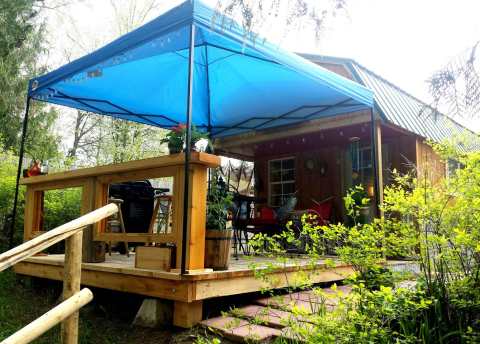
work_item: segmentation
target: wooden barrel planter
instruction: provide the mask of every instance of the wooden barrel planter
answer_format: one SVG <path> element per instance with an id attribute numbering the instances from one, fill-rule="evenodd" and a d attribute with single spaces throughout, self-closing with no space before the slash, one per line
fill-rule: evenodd
<path id="1" fill-rule="evenodd" d="M 206 268 L 211 268 L 215 270 L 227 270 L 229 266 L 231 245 L 233 230 L 212 230 L 206 229 L 205 248 L 205 264 L 204 264 Z"/>

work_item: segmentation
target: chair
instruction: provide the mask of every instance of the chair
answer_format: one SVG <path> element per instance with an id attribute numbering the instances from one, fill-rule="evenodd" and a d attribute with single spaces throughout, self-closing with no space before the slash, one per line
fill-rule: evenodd
<path id="1" fill-rule="evenodd" d="M 297 199 L 295 196 L 291 196 L 281 207 L 276 210 L 274 208 L 266 206 L 260 208 L 259 214 L 260 216 L 255 218 L 251 220 L 247 226 L 247 231 L 255 234 L 259 233 L 263 233 L 271 235 L 280 233 L 285 227 L 289 217 L 292 211 L 294 210 L 297 203 Z"/>
<path id="2" fill-rule="evenodd" d="M 309 221 L 314 221 L 313 225 L 314 224 L 318 226 L 328 225 L 331 221 L 333 210 L 333 206 L 332 197 L 327 199 L 320 202 L 313 201 L 316 203 L 312 207 L 307 210 L 307 214 L 314 216 L 310 217 Z"/>
<path id="3" fill-rule="evenodd" d="M 109 198 L 109 203 L 113 203 L 117 205 L 119 211 L 110 218 L 107 223 L 107 229 L 110 233 L 115 232 L 120 232 L 126 234 L 121 205 L 125 202 L 121 199 L 113 198 Z M 125 252 L 128 258 L 130 256 L 128 242 L 124 241 L 123 243 Z M 111 256 L 112 248 L 112 243 L 110 240 L 108 247 L 108 252 Z"/>
<path id="4" fill-rule="evenodd" d="M 158 194 L 154 196 L 155 203 L 153 213 L 149 227 L 148 232 L 150 234 L 159 233 L 168 234 L 171 230 L 171 223 L 172 201 L 172 196 L 163 194 Z M 154 245 L 156 243 L 151 243 Z"/>
<path id="5" fill-rule="evenodd" d="M 318 202 L 313 199 L 314 205 L 309 208 L 304 213 L 308 215 L 306 221 L 313 227 L 327 226 L 331 223 L 333 215 L 334 207 L 333 201 L 334 197 L 333 196 Z M 303 237 L 302 248 L 300 249 L 304 251 L 306 243 L 312 243 L 311 237 Z M 327 240 L 324 244 L 327 249 L 327 253 L 333 253 L 333 245 Z"/>
<path id="6" fill-rule="evenodd" d="M 246 228 L 251 216 L 254 199 L 253 197 L 235 194 L 233 199 L 232 216 L 233 237 L 234 253 L 235 258 L 238 259 L 238 250 L 241 250 L 244 255 L 248 255 L 250 252 L 248 245 L 248 233 L 246 232 Z"/>

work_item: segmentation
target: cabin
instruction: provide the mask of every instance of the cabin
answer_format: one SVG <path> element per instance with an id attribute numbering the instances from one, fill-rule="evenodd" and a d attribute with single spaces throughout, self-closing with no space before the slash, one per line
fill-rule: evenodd
<path id="1" fill-rule="evenodd" d="M 467 135 L 475 138 L 473 133 L 449 117 L 434 111 L 428 105 L 352 59 L 308 54 L 300 55 L 320 66 L 371 89 L 374 93 L 375 102 L 373 115 L 368 111 L 353 112 L 310 121 L 278 129 L 262 131 L 229 137 L 215 143 L 219 154 L 253 162 L 255 167 L 255 194 L 266 206 L 277 208 L 283 204 L 288 197 L 294 195 L 298 198 L 297 209 L 307 209 L 319 202 L 330 200 L 333 204 L 331 221 L 346 221 L 343 198 L 353 185 L 363 185 L 369 197 L 374 198 L 375 176 L 372 147 L 377 148 L 378 162 L 378 179 L 383 186 L 391 182 L 391 173 L 395 170 L 401 173 L 414 172 L 420 175 L 428 171 L 430 179 L 435 180 L 446 176 L 456 166 L 452 161 L 447 167 L 434 152 L 427 141 L 440 142 Z M 371 202 L 370 217 L 375 213 L 375 203 Z"/>

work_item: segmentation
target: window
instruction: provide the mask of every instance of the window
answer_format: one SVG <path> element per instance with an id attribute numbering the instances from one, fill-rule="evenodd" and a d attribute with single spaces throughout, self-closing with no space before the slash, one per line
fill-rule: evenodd
<path id="1" fill-rule="evenodd" d="M 358 166 L 359 171 L 362 176 L 369 175 L 372 168 L 372 151 L 370 146 L 365 146 L 367 147 L 361 147 L 359 150 L 359 168 Z"/>
<path id="2" fill-rule="evenodd" d="M 448 178 L 452 178 L 450 177 L 455 176 L 456 172 L 458 169 L 462 169 L 464 167 L 459 161 L 449 158 L 446 164 L 446 177 Z"/>
<path id="3" fill-rule="evenodd" d="M 350 145 L 350 149 L 352 168 L 352 179 L 353 185 L 358 185 L 360 184 L 367 185 L 373 180 L 372 159 L 372 151 L 370 146 L 360 146 L 359 141 L 354 142 Z"/>
<path id="4" fill-rule="evenodd" d="M 289 197 L 295 193 L 295 158 L 284 158 L 286 159 L 269 160 L 269 204 L 273 207 L 278 207 L 283 205 Z"/>

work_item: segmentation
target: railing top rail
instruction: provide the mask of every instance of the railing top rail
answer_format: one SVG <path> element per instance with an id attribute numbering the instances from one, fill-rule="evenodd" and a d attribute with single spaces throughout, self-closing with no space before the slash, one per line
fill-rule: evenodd
<path id="1" fill-rule="evenodd" d="M 55 173 L 51 173 L 47 175 L 43 175 L 20 179 L 20 184 L 26 185 L 33 184 L 37 184 L 56 181 L 71 180 L 106 175 L 136 171 L 158 168 L 176 166 L 183 167 L 185 161 L 185 157 L 183 153 L 175 154 L 120 163 L 93 167 Z M 190 164 L 203 165 L 207 167 L 218 167 L 221 161 L 219 156 L 201 152 L 192 152 Z"/>
<path id="2" fill-rule="evenodd" d="M 118 212 L 118 206 L 114 204 L 109 204 L 104 206 L 56 228 L 49 231 L 22 244 L 10 250 L 0 254 L 0 272 L 10 267 L 23 260 L 28 258 L 65 239 L 89 225 L 91 225 Z"/>

